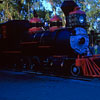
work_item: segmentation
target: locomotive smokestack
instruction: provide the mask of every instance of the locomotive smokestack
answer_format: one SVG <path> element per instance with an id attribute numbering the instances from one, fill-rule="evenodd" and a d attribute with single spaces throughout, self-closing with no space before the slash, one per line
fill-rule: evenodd
<path id="1" fill-rule="evenodd" d="M 73 11 L 75 7 L 79 7 L 78 6 L 73 0 L 65 0 L 62 5 L 61 8 L 64 13 L 66 17 L 70 14 L 69 13 Z"/>
<path id="2" fill-rule="evenodd" d="M 65 0 L 62 5 L 61 8 L 64 13 L 66 17 L 66 28 L 69 24 L 68 23 L 70 22 L 68 20 L 70 19 L 68 17 L 70 12 L 74 11 L 75 8 L 79 6 L 72 0 Z"/>

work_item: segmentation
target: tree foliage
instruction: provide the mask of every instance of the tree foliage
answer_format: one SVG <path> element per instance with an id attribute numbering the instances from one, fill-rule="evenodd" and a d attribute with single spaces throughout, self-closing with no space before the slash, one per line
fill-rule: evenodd
<path id="1" fill-rule="evenodd" d="M 64 21 L 64 15 L 60 8 L 61 5 L 64 0 L 7 0 L 3 0 L 3 3 L 0 3 L 0 22 L 4 22 L 8 20 L 12 20 L 15 19 L 19 20 L 26 19 L 28 20 L 33 17 L 33 10 L 35 9 L 37 12 L 40 18 L 44 19 L 45 20 L 49 20 L 52 16 L 52 15 L 56 13 L 57 15 L 58 13 L 60 17 L 61 15 L 61 19 L 62 17 Z M 100 17 L 100 0 L 73 0 L 79 5 L 81 9 L 85 11 L 87 15 L 87 20 L 90 24 L 90 29 L 95 29 L 93 28 L 97 29 L 98 24 L 98 20 Z M 45 8 L 46 3 L 47 3 L 51 4 L 52 11 L 50 11 Z M 46 2 L 44 5 L 43 3 L 44 1 Z"/>
<path id="2" fill-rule="evenodd" d="M 80 0 L 79 4 L 82 10 L 86 12 L 87 17 L 87 21 L 89 24 L 90 25 L 89 30 L 96 29 L 94 30 L 98 31 L 98 20 L 100 17 L 100 0 Z M 99 25 L 99 27 L 100 27 L 100 26 Z"/>

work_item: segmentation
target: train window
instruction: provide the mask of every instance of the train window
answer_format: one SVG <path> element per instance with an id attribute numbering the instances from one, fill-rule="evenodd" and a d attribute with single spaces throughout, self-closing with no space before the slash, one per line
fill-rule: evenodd
<path id="1" fill-rule="evenodd" d="M 2 30 L 0 26 L 0 40 L 2 37 Z"/>
<path id="2" fill-rule="evenodd" d="M 6 25 L 2 25 L 1 27 L 2 31 L 1 29 L 2 32 L 1 32 L 4 39 L 7 38 L 7 26 Z"/>

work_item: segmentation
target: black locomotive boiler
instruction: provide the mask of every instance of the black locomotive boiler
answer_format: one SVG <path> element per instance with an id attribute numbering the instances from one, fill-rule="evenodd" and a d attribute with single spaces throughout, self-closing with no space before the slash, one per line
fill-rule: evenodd
<path id="1" fill-rule="evenodd" d="M 81 11 L 77 4 L 73 1 L 72 0 L 70 1 L 64 1 L 64 2 L 61 7 L 66 17 L 66 27 L 53 31 L 54 32 L 47 30 L 49 31 L 43 31 L 35 32 L 34 34 L 30 34 L 30 33 L 28 30 L 32 27 L 41 27 L 42 25 L 41 23 L 37 23 L 33 24 L 28 21 L 24 20 L 12 20 L 5 23 L 2 23 L 0 26 L 0 51 L 1 69 L 3 65 L 4 66 L 10 67 L 14 69 L 14 68 L 20 70 L 27 70 L 40 71 L 48 73 L 52 73 L 67 74 L 71 72 L 71 74 L 75 75 L 80 74 L 80 69 L 75 67 L 74 69 L 74 66 L 75 60 L 77 56 L 78 55 L 82 55 L 86 54 L 86 51 L 88 47 L 89 43 L 89 39 L 86 28 L 87 23 L 86 22 L 86 16 L 85 12 Z M 56 25 L 54 24 L 53 24 L 54 26 Z"/>

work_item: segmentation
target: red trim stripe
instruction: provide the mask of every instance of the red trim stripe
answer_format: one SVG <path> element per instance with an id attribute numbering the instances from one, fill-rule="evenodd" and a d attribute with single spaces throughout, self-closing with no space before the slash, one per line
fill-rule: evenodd
<path id="1" fill-rule="evenodd" d="M 20 44 L 22 45 L 27 44 L 37 44 L 39 42 L 21 42 Z"/>
<path id="2" fill-rule="evenodd" d="M 11 53 L 11 54 L 15 53 L 19 54 L 17 53 L 21 53 L 21 51 L 2 51 L 2 53 Z"/>

